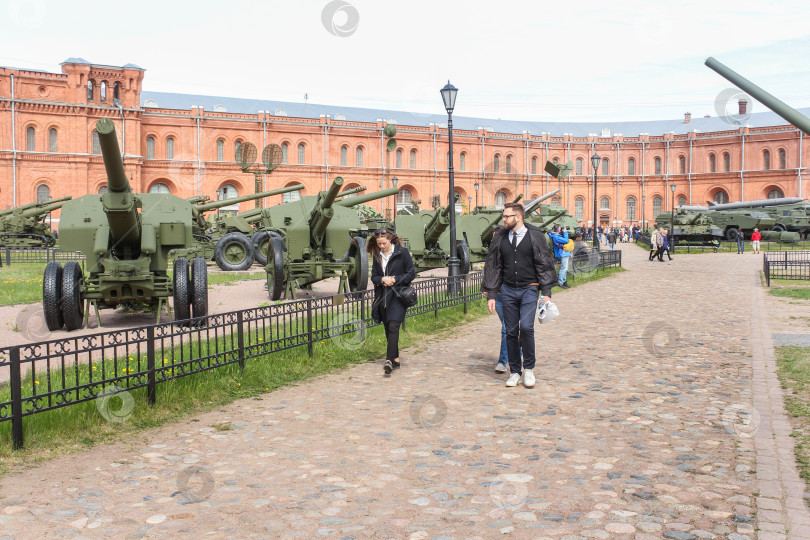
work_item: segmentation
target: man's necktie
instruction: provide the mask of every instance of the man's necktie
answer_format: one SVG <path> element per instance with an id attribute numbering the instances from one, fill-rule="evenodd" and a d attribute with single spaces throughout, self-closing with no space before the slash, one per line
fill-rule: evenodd
<path id="1" fill-rule="evenodd" d="M 514 251 L 515 249 L 516 251 L 517 236 L 516 232 L 512 232 L 512 239 L 511 243 Z"/>

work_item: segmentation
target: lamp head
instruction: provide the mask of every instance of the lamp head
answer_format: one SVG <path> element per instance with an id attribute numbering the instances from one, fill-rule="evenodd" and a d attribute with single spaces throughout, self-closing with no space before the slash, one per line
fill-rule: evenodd
<path id="1" fill-rule="evenodd" d="M 479 189 L 479 184 L 480 183 L 476 182 L 474 184 L 474 189 L 477 193 Z"/>
<path id="2" fill-rule="evenodd" d="M 599 163 L 601 162 L 601 158 L 598 154 L 594 154 L 591 158 L 592 164 L 594 170 L 598 169 Z"/>
<path id="3" fill-rule="evenodd" d="M 455 105 L 456 97 L 458 89 L 451 84 L 448 79 L 448 83 L 440 91 L 443 101 L 445 107 L 449 115 L 453 112 Z"/>
<path id="4" fill-rule="evenodd" d="M 671 190 L 673 194 L 675 193 L 676 189 L 676 183 L 675 185 L 674 183 L 670 185 Z"/>

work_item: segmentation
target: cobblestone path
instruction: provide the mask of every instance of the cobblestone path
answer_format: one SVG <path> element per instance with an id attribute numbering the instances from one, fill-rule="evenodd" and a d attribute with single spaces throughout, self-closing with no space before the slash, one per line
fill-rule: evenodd
<path id="1" fill-rule="evenodd" d="M 810 538 L 810 525 L 795 470 L 779 386 L 774 377 L 770 331 L 759 316 L 764 294 L 756 278 L 762 259 L 749 254 L 682 255 L 667 263 L 648 262 L 644 250 L 624 245 L 625 273 L 554 295 L 563 315 L 549 326 L 537 326 L 538 384 L 534 389 L 504 387 L 505 376 L 493 372 L 499 344 L 499 322 L 493 316 L 465 326 L 449 339 L 435 339 L 403 354 L 403 369 L 384 379 L 381 364 L 366 364 L 200 415 L 191 420 L 147 432 L 141 441 L 97 448 L 8 475 L 0 481 L 0 537 L 20 538 L 63 537 L 401 538 L 434 539 L 498 537 L 572 539 Z"/>

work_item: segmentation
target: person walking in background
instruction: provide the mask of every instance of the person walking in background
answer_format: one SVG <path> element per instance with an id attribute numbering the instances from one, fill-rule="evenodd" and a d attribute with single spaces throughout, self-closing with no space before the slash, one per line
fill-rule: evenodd
<path id="1" fill-rule="evenodd" d="M 613 251 L 615 247 L 616 239 L 617 234 L 615 228 L 608 233 L 607 237 L 607 241 L 609 245 L 611 251 Z"/>
<path id="2" fill-rule="evenodd" d="M 759 233 L 758 228 L 754 228 L 753 232 L 751 236 L 751 245 L 754 254 L 760 253 L 760 249 L 761 233 Z"/>
<path id="3" fill-rule="evenodd" d="M 524 224 L 524 207 L 518 203 L 505 204 L 503 215 L 504 228 L 495 230 L 487 252 L 481 289 L 487 297 L 487 307 L 491 314 L 496 314 L 496 296 L 501 293 L 504 321 L 506 328 L 508 361 L 511 374 L 506 383 L 506 387 L 515 387 L 522 378 L 525 387 L 533 387 L 536 381 L 533 371 L 536 362 L 534 328 L 540 292 L 550 298 L 553 285 L 557 278 L 552 257 L 547 246 L 545 234 L 535 226 Z"/>
<path id="4" fill-rule="evenodd" d="M 408 286 L 415 277 L 415 268 L 409 251 L 403 246 L 400 238 L 391 230 L 383 228 L 375 231 L 367 245 L 367 251 L 373 260 L 371 280 L 374 285 L 374 297 L 372 311 L 372 319 L 384 325 L 387 344 L 386 360 L 384 366 L 384 371 L 387 375 L 400 366 L 398 343 L 400 326 L 404 320 L 407 308 L 401 301 L 395 289 Z"/>
<path id="5" fill-rule="evenodd" d="M 552 242 L 555 258 L 559 259 L 561 263 L 558 279 L 559 286 L 566 289 L 571 287 L 567 283 L 567 273 L 570 260 L 571 252 L 566 251 L 562 248 L 569 240 L 568 231 L 562 229 L 561 225 L 555 225 L 552 230 L 548 235 Z"/>
<path id="6" fill-rule="evenodd" d="M 649 261 L 653 261 L 653 260 L 657 254 L 658 246 L 657 242 L 658 242 L 659 231 L 656 227 L 650 237 L 650 248 Z"/>
<path id="7" fill-rule="evenodd" d="M 745 236 L 743 231 L 741 227 L 737 229 L 737 244 L 738 254 L 740 254 L 744 253 L 744 240 Z"/>
<path id="8" fill-rule="evenodd" d="M 670 230 L 664 229 L 659 232 L 662 237 L 662 245 L 659 251 L 659 261 L 664 263 L 663 256 L 665 252 L 671 262 L 672 258 L 670 254 L 669 231 Z"/>

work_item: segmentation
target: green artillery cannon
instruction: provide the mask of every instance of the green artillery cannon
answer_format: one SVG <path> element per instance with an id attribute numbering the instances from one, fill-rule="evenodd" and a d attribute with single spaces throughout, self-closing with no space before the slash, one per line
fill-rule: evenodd
<path id="1" fill-rule="evenodd" d="M 357 187 L 348 189 L 343 191 L 339 193 L 336 199 L 339 200 L 344 197 L 353 195 L 366 190 L 368 188 L 365 186 L 359 186 Z"/>
<path id="2" fill-rule="evenodd" d="M 402 237 L 411 254 L 417 272 L 437 268 L 444 268 L 447 264 L 448 255 L 445 250 L 449 243 L 449 232 L 445 243 L 439 242 L 444 232 L 448 230 L 450 213 L 455 205 L 428 210 L 423 210 L 413 215 L 398 215 L 395 219 L 397 234 Z M 469 272 L 470 255 L 466 244 L 462 241 L 456 244 L 457 257 L 459 258 L 459 271 L 462 276 Z M 459 221 L 457 215 L 457 228 Z"/>
<path id="3" fill-rule="evenodd" d="M 192 247 L 173 251 L 171 257 L 202 257 L 208 260 L 214 260 L 221 269 L 227 271 L 244 271 L 252 265 L 255 257 L 255 249 L 250 239 L 255 231 L 246 217 L 261 212 L 261 208 L 252 209 L 236 215 L 226 214 L 211 214 L 206 218 L 205 213 L 214 210 L 247 201 L 255 200 L 289 192 L 301 190 L 305 186 L 297 185 L 233 198 L 207 202 L 197 202 L 192 206 L 194 243 Z"/>
<path id="4" fill-rule="evenodd" d="M 62 207 L 65 202 L 71 199 L 69 196 L 45 202 L 35 202 L 0 212 L 0 248 L 20 248 L 25 249 L 45 247 L 53 247 L 56 242 L 55 237 L 51 234 L 49 224 L 42 221 L 47 214 Z"/>
<path id="5" fill-rule="evenodd" d="M 107 176 L 108 193 L 87 195 L 63 203 L 60 225 L 60 244 L 63 250 L 83 252 L 86 259 L 85 271 L 74 261 L 67 262 L 63 269 L 59 262 L 49 262 L 45 269 L 43 283 L 43 308 L 47 326 L 51 331 L 63 328 L 73 330 L 81 327 L 91 304 L 95 305 L 97 318 L 99 307 L 113 308 L 121 304 L 148 304 L 156 307 L 158 321 L 163 303 L 172 296 L 176 320 L 186 320 L 193 316 L 199 324 L 207 314 L 208 303 L 206 259 L 196 258 L 189 263 L 186 258 L 175 259 L 172 277 L 168 272 L 169 251 L 192 245 L 193 203 L 169 194 L 132 194 L 124 168 L 113 122 L 108 118 L 101 118 L 96 125 Z"/>
<path id="6" fill-rule="evenodd" d="M 656 225 L 669 229 L 671 224 L 673 228 L 671 235 L 676 244 L 688 242 L 705 243 L 713 240 L 722 241 L 724 232 L 715 224 L 707 211 L 701 210 L 697 211 L 681 207 L 677 207 L 673 218 L 671 212 L 661 212 L 655 219 Z"/>
<path id="7" fill-rule="evenodd" d="M 366 230 L 353 207 L 375 199 L 396 195 L 399 189 L 392 188 L 372 193 L 335 201 L 344 182 L 341 177 L 337 177 L 327 191 L 323 191 L 315 196 L 304 196 L 299 200 L 262 210 L 262 227 L 269 237 L 265 239 L 267 263 L 266 267 L 268 292 L 272 300 L 277 300 L 286 292 L 290 298 L 295 298 L 295 289 L 308 286 L 323 279 L 340 276 L 339 292 L 366 290 L 368 282 L 369 270 L 365 239 L 360 234 Z"/>

